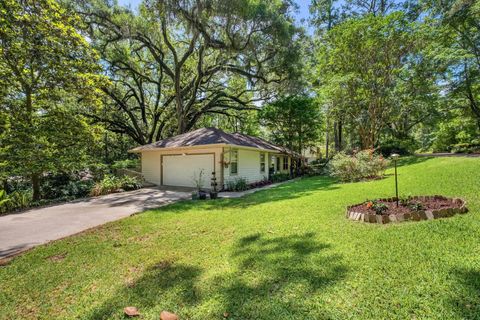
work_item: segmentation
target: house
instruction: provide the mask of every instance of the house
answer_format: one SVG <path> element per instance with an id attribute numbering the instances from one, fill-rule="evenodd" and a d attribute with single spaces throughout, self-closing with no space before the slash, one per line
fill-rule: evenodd
<path id="1" fill-rule="evenodd" d="M 302 154 L 305 160 L 308 164 L 310 164 L 315 161 L 320 160 L 322 157 L 321 147 L 308 147 L 303 150 Z"/>
<path id="2" fill-rule="evenodd" d="M 238 133 L 228 133 L 216 128 L 203 128 L 135 148 L 129 151 L 141 155 L 141 171 L 145 180 L 156 185 L 171 186 L 194 187 L 200 173 L 204 173 L 202 188 L 210 188 L 211 179 L 214 172 L 219 187 L 225 186 L 228 181 L 242 177 L 249 183 L 261 181 L 278 172 L 290 173 L 293 167 L 292 158 L 296 155 L 284 148 L 273 144 L 263 139 Z"/>

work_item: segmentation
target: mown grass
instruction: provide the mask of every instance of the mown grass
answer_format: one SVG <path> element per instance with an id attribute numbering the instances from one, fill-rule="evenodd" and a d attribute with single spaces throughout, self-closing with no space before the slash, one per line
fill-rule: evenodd
<path id="1" fill-rule="evenodd" d="M 34 249 L 0 268 L 0 319 L 74 319 L 122 319 L 124 306 L 138 306 L 143 319 L 157 319 L 162 310 L 174 311 L 183 319 L 223 319 L 224 312 L 229 312 L 229 319 L 393 319 L 417 318 L 448 319 L 480 318 L 480 159 L 464 158 L 408 158 L 399 169 L 399 184 L 402 195 L 418 195 L 439 194 L 464 197 L 468 201 L 469 213 L 445 219 L 380 226 L 353 222 L 345 219 L 345 206 L 371 198 L 390 196 L 394 193 L 392 171 L 386 179 L 360 183 L 338 184 L 330 178 L 314 177 L 283 185 L 275 189 L 262 191 L 242 199 L 201 202 L 186 201 L 109 224 L 95 230 Z"/>

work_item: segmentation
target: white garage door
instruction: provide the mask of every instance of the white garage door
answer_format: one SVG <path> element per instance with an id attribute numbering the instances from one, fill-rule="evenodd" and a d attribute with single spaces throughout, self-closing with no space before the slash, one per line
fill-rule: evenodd
<path id="1" fill-rule="evenodd" d="M 213 170 L 214 172 L 214 158 L 213 154 L 204 154 L 200 155 L 163 155 L 163 185 L 170 186 L 176 186 L 195 187 L 196 185 L 194 181 L 195 177 L 198 179 L 200 173 L 203 169 L 203 183 L 202 187 L 209 189 Z"/>

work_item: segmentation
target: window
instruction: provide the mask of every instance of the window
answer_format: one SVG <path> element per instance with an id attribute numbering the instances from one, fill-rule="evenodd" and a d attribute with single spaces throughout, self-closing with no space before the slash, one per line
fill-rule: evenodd
<path id="1" fill-rule="evenodd" d="M 231 150 L 230 153 L 230 174 L 233 175 L 237 174 L 238 172 L 238 150 Z"/>
<path id="2" fill-rule="evenodd" d="M 288 157 L 283 157 L 283 170 L 288 170 Z"/>
<path id="3" fill-rule="evenodd" d="M 260 153 L 260 172 L 264 173 L 265 171 L 265 155 L 264 153 Z"/>
<path id="4" fill-rule="evenodd" d="M 276 158 L 276 170 L 279 171 L 280 171 L 280 158 L 278 155 Z"/>

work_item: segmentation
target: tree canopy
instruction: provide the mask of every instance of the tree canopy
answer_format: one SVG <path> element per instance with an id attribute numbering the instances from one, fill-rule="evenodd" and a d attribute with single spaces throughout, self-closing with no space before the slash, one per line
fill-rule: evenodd
<path id="1" fill-rule="evenodd" d="M 95 104 L 97 98 L 98 85 L 103 79 L 97 74 L 100 69 L 97 63 L 98 58 L 85 39 L 76 31 L 80 22 L 79 17 L 68 12 L 53 0 L 29 1 L 6 0 L 0 3 L 0 72 L 6 83 L 0 99 L 0 106 L 3 116 L 4 132 L 1 138 L 0 161 L 4 163 L 4 169 L 10 174 L 16 174 L 30 177 L 33 185 L 33 199 L 39 199 L 39 179 L 44 172 L 61 170 L 81 163 L 84 146 L 80 146 L 89 135 L 88 125 L 77 114 L 78 110 L 70 107 L 72 99 L 82 99 L 91 106 Z"/>
<path id="2" fill-rule="evenodd" d="M 295 49 L 294 37 L 298 31 L 288 13 L 289 3 L 285 1 L 146 1 L 141 4 L 138 13 L 107 3 L 88 3 L 79 9 L 89 24 L 92 43 L 101 53 L 112 84 L 102 88 L 108 97 L 104 110 L 91 116 L 105 122 L 112 131 L 128 134 L 139 144 L 149 143 L 164 137 L 189 131 L 206 115 L 218 114 L 228 116 L 235 116 L 237 112 L 257 109 L 259 103 L 271 97 L 289 78 L 296 71 L 290 69 Z"/>

